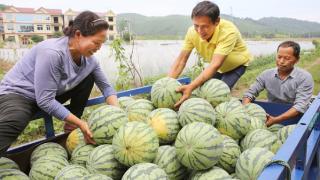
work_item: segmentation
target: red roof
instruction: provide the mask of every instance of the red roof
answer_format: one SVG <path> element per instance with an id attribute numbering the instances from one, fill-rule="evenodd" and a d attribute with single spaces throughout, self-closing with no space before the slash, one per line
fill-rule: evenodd
<path id="1" fill-rule="evenodd" d="M 44 8 L 49 14 L 54 15 L 62 15 L 62 10 L 60 9 L 50 9 Z"/>
<path id="2" fill-rule="evenodd" d="M 26 8 L 16 7 L 12 7 L 18 10 L 19 12 L 24 13 L 34 13 L 34 9 L 32 8 Z"/>

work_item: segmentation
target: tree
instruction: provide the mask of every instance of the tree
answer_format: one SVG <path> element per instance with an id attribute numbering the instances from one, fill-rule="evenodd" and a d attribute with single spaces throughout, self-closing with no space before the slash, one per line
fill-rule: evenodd
<path id="1" fill-rule="evenodd" d="M 31 39 L 34 43 L 38 43 L 44 40 L 43 36 L 36 35 L 32 35 Z"/>
<path id="2" fill-rule="evenodd" d="M 54 38 L 58 38 L 64 35 L 63 34 L 61 31 L 57 31 L 55 32 L 54 32 L 52 37 Z"/>

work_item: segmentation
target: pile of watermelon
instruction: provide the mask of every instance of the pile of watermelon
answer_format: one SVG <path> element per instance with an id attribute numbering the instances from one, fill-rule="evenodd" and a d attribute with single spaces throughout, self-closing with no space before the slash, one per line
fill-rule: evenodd
<path id="1" fill-rule="evenodd" d="M 85 144 L 81 131 L 77 129 L 70 133 L 65 145 L 66 149 L 60 145 L 52 142 L 42 144 L 35 148 L 31 156 L 30 162 L 31 168 L 28 176 L 19 170 L 18 165 L 10 159 L 0 158 L 0 179 L 24 179 L 41 180 L 50 179 L 58 180 L 69 179 L 144 180 L 181 180 L 188 179 L 192 180 L 237 179 L 245 180 L 256 179 L 294 128 L 294 125 L 284 127 L 277 125 L 268 129 L 265 125 L 266 111 L 256 104 L 242 105 L 240 101 L 230 96 L 230 88 L 223 82 L 215 79 L 210 80 L 194 91 L 193 96 L 182 104 L 179 109 L 174 109 L 174 105 L 182 95 L 174 90 L 181 85 L 177 80 L 167 77 L 157 81 L 151 89 L 151 99 L 135 99 L 131 97 L 123 97 L 119 98 L 120 107 L 104 105 L 93 111 L 88 119 L 88 123 L 97 145 Z"/>

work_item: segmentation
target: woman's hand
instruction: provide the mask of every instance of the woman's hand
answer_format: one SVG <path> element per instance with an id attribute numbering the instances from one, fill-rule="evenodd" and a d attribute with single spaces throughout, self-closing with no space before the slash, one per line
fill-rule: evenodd
<path id="1" fill-rule="evenodd" d="M 92 144 L 96 144 L 96 143 L 93 139 L 93 137 L 92 132 L 91 132 L 87 123 L 88 122 L 86 122 L 82 120 L 81 121 L 81 122 L 79 126 L 79 127 L 81 130 L 84 136 L 84 139 L 86 143 Z"/>

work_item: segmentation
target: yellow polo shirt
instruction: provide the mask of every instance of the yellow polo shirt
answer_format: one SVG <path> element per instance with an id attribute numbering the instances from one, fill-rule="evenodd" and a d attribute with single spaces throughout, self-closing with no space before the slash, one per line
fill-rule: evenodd
<path id="1" fill-rule="evenodd" d="M 201 39 L 201 38 L 196 31 L 193 26 L 189 28 L 185 38 L 183 46 L 183 50 L 191 51 L 195 47 L 199 54 L 203 57 L 205 61 L 210 63 L 214 54 L 226 55 L 227 56 L 222 65 L 218 70 L 218 72 L 223 73 L 227 72 L 236 68 L 241 65 L 247 66 L 251 57 L 249 52 L 243 39 L 242 38 L 240 33 L 236 26 L 232 22 L 225 20 L 221 19 L 214 32 L 213 36 L 209 43 L 205 40 Z"/>

